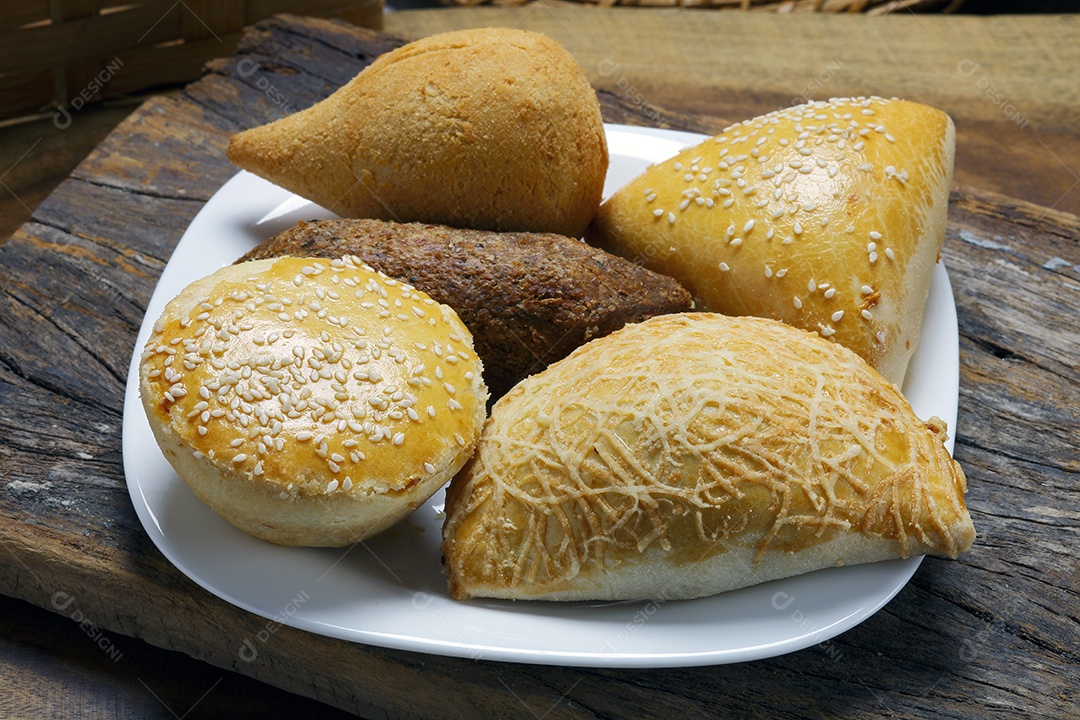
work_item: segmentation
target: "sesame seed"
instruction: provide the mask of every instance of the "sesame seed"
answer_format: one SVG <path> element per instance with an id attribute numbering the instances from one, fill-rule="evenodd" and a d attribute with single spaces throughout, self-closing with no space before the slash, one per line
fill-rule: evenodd
<path id="1" fill-rule="evenodd" d="M 800 298 L 796 296 L 795 298 L 794 296 L 794 307 L 797 309 L 802 309 L 803 305 L 803 304 Z"/>
<path id="2" fill-rule="evenodd" d="M 750 219 L 744 224 L 743 229 L 743 234 L 750 232 L 753 228 L 755 224 L 755 219 Z"/>
<path id="3" fill-rule="evenodd" d="M 831 299 L 835 296 L 836 292 L 835 288 L 828 288 L 824 293 L 824 297 L 827 299 Z"/>
<path id="4" fill-rule="evenodd" d="M 861 315 L 865 320 L 869 321 L 873 319 L 872 313 L 867 309 L 861 309 Z"/>
<path id="5" fill-rule="evenodd" d="M 232 457 L 232 463 L 242 463 L 246 461 L 247 455 L 243 453 L 238 453 Z"/>
<path id="6" fill-rule="evenodd" d="M 838 310 L 831 315 L 831 320 L 834 322 L 839 322 L 843 318 L 844 314 L 844 310 Z"/>

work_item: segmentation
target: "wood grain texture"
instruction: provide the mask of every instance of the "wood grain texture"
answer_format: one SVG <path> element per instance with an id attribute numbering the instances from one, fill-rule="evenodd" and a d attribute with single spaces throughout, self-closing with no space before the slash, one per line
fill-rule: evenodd
<path id="1" fill-rule="evenodd" d="M 62 609 L 59 616 L 20 600 L 0 596 L 0 673 L 6 684 L 0 695 L 0 716 L 8 720 L 43 718 L 109 718 L 113 720 L 175 720 L 179 717 L 226 720 L 241 717 L 315 717 L 328 720 L 342 720 L 352 715 L 176 653 L 155 648 L 141 641 L 96 628 L 75 599 L 60 594 L 55 605 Z M 60 632 L 42 632 L 55 625 Z"/>
<path id="2" fill-rule="evenodd" d="M 483 717 L 604 718 L 661 717 L 929 717 L 974 718 L 1065 717 L 1075 713 L 1080 640 L 1080 567 L 1074 550 L 1080 541 L 1079 381 L 1075 350 L 1080 339 L 1080 222 L 1075 216 L 960 185 L 953 195 L 944 258 L 954 286 L 961 334 L 961 393 L 956 455 L 969 477 L 968 501 L 979 535 L 973 550 L 956 561 L 926 560 L 913 579 L 887 607 L 848 633 L 800 653 L 741 665 L 659 670 L 578 669 L 446 658 L 350 644 L 267 623 L 204 592 L 171 566 L 152 545 L 135 516 L 124 482 L 120 433 L 124 381 L 132 346 L 155 281 L 187 224 L 233 170 L 223 155 L 228 135 L 317 100 L 400 40 L 328 22 L 282 17 L 261 23 L 246 36 L 236 57 L 214 63 L 206 77 L 177 96 L 148 102 L 117 129 L 0 250 L 0 591 L 70 618 L 73 607 L 109 633 L 129 635 L 370 718 Z M 606 120 L 709 130 L 730 119 L 708 116 L 694 103 L 675 104 L 683 114 L 643 107 L 618 88 L 600 95 Z M 243 642 L 266 632 L 253 662 L 242 659 Z M 798 612 L 798 598 L 784 613 L 794 623 L 815 623 Z"/>

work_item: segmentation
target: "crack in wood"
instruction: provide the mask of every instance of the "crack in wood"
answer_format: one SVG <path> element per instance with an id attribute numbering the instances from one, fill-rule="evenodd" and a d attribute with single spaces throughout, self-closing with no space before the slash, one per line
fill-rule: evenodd
<path id="1" fill-rule="evenodd" d="M 961 433 L 956 435 L 955 442 L 957 446 L 962 445 L 969 448 L 973 448 L 989 454 L 1001 456 L 1016 462 L 1044 468 L 1068 475 L 1077 476 L 1076 471 L 1065 466 L 1051 463 L 1046 458 L 1026 457 L 1009 452 L 1000 446 L 991 448 L 978 442 L 975 438 Z M 1060 490 L 1066 490 L 1062 486 Z M 1013 487 L 1005 483 L 1009 487 Z"/>
<path id="2" fill-rule="evenodd" d="M 20 305 L 42 321 L 46 322 L 66 337 L 71 340 L 92 358 L 100 364 L 122 388 L 126 383 L 126 373 L 119 373 L 111 367 L 109 363 L 92 349 L 86 339 L 77 332 L 58 323 L 55 319 L 40 313 L 30 304 L 13 293 L 7 288 L 0 288 L 4 295 Z M 50 388 L 50 391 L 56 394 L 67 396 L 66 394 Z"/>
<path id="3" fill-rule="evenodd" d="M 165 193 L 146 187 L 139 188 L 111 183 L 104 180 L 96 179 L 90 177 L 77 170 L 70 177 L 74 180 L 105 189 L 135 195 L 159 199 L 198 203 L 203 205 L 207 202 L 206 198 L 193 197 L 186 195 Z"/>

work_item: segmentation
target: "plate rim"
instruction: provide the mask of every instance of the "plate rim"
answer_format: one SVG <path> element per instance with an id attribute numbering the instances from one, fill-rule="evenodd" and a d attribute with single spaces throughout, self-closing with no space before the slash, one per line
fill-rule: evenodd
<path id="1" fill-rule="evenodd" d="M 619 652 L 613 656 L 591 651 L 510 648 L 505 646 L 348 629 L 293 614 L 282 623 L 305 631 L 367 645 L 454 657 L 546 665 L 567 665 L 579 667 L 636 668 L 688 667 L 753 661 L 801 650 L 828 640 L 860 624 L 890 602 L 908 583 L 923 561 L 921 555 L 901 560 L 883 561 L 897 566 L 896 585 L 856 612 L 801 635 L 757 646 L 676 652 Z M 192 568 L 170 542 L 140 479 L 136 454 L 137 432 L 140 421 L 150 433 L 138 393 L 138 371 L 140 356 L 153 320 L 174 294 L 160 279 L 170 277 L 169 266 L 178 255 L 175 248 L 152 293 L 134 346 L 126 383 L 122 433 L 122 447 L 126 484 L 139 520 L 156 547 L 174 567 L 200 587 L 228 603 L 271 621 L 282 619 L 264 608 L 210 581 Z M 216 199 L 253 181 L 269 184 L 241 170 L 215 192 L 185 230 L 176 249 L 181 247 L 187 237 L 202 230 Z M 709 136 L 696 133 L 605 123 L 605 132 L 657 138 L 693 145 Z M 947 444 L 951 454 L 959 392 L 959 340 L 950 351 L 950 379 L 952 416 L 946 419 L 951 433 Z M 939 262 L 934 272 L 943 276 L 947 292 L 946 321 L 951 324 L 951 336 L 958 336 L 954 299 L 946 268 Z M 817 574 L 812 573 L 750 587 L 781 587 L 784 582 Z M 190 493 L 179 476 L 169 480 Z M 291 194 L 272 185 L 286 200 Z M 851 566 L 840 571 L 866 566 Z M 155 452 L 155 447 L 141 451 Z"/>

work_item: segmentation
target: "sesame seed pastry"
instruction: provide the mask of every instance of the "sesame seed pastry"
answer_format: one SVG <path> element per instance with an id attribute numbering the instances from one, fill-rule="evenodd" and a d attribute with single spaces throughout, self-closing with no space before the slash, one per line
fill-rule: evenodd
<path id="1" fill-rule="evenodd" d="M 234 135 L 227 153 L 233 163 L 345 217 L 427 222 L 486 230 L 551 232 L 580 238 L 600 203 L 609 158 L 599 104 L 582 68 L 560 44 L 541 34 L 506 28 L 482 28 L 444 33 L 422 39 L 382 55 L 329 98 L 275 122 Z"/>
<path id="2" fill-rule="evenodd" d="M 200 499 L 230 523 L 250 534 L 280 545 L 345 546 L 382 531 L 418 507 L 453 476 L 472 454 L 485 417 L 487 392 L 469 332 L 452 309 L 348 256 L 333 261 L 308 258 L 269 259 L 228 266 L 190 285 L 166 306 L 142 354 L 139 391 L 151 427 L 164 456 Z"/>
<path id="3" fill-rule="evenodd" d="M 943 244 L 954 151 L 954 126 L 946 113 L 917 103 L 871 97 L 812 102 L 747 120 L 647 170 L 603 204 L 587 237 L 592 243 L 677 279 L 694 295 L 698 308 L 727 314 L 770 317 L 819 334 L 854 350 L 894 383 L 901 384 L 916 345 L 933 270 Z"/>
<path id="4" fill-rule="evenodd" d="M 701 312 L 657 316 L 586 344 L 565 359 L 524 380 L 494 406 L 476 454 L 448 488 L 442 550 L 452 596 L 558 600 L 607 600 L 699 597 L 822 568 L 927 554 L 954 557 L 971 545 L 976 534 L 964 502 L 965 477 L 944 446 L 947 431 L 940 419 L 919 420 L 897 388 L 847 348 L 774 320 Z"/>

